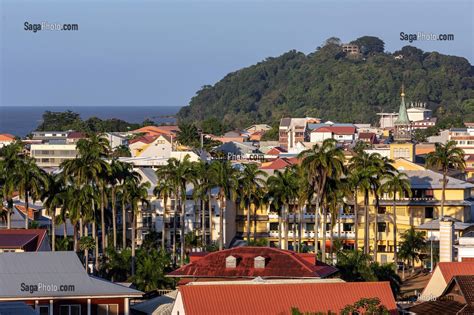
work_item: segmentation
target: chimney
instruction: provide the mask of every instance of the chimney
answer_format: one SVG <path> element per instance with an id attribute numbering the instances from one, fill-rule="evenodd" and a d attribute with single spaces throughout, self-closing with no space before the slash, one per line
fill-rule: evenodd
<path id="1" fill-rule="evenodd" d="M 454 223 L 452 218 L 448 217 L 444 217 L 439 220 L 440 236 L 440 250 L 439 254 L 440 262 L 452 262 L 454 258 Z"/>
<path id="2" fill-rule="evenodd" d="M 261 256 L 258 256 L 254 258 L 254 268 L 257 269 L 264 269 L 265 267 L 265 258 Z"/>
<path id="3" fill-rule="evenodd" d="M 237 258 L 231 255 L 231 256 L 226 257 L 226 268 L 236 268 L 237 264 Z"/>

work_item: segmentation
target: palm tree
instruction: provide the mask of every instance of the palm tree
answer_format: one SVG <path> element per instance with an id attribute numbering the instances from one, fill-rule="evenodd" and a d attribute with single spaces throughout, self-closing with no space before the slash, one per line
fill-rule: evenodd
<path id="1" fill-rule="evenodd" d="M 48 182 L 47 189 L 43 191 L 41 198 L 43 202 L 44 207 L 46 208 L 48 213 L 51 217 L 51 229 L 52 247 L 52 251 L 55 251 L 56 243 L 56 228 L 55 224 L 57 220 L 56 217 L 56 209 L 61 207 L 63 203 L 61 195 L 65 188 L 65 184 L 62 177 L 59 175 L 53 175 L 47 174 L 46 178 Z"/>
<path id="2" fill-rule="evenodd" d="M 397 262 L 397 219 L 396 208 L 397 194 L 400 199 L 404 196 L 411 196 L 411 185 L 409 180 L 405 173 L 401 173 L 397 171 L 386 174 L 383 179 L 383 183 L 380 188 L 382 192 L 388 192 L 393 199 L 392 207 L 393 215 L 393 233 L 394 255 L 394 261 Z"/>
<path id="3" fill-rule="evenodd" d="M 138 184 L 141 180 L 141 175 L 132 169 L 131 165 L 125 164 L 122 169 L 124 173 L 120 176 L 121 178 L 120 184 L 117 189 L 121 201 L 122 219 L 122 249 L 124 250 L 127 246 L 127 240 L 126 236 L 127 232 L 127 204 L 129 204 L 129 190 L 130 184 Z"/>
<path id="4" fill-rule="evenodd" d="M 279 218 L 282 220 L 283 225 L 285 244 L 283 248 L 288 250 L 288 232 L 289 224 L 288 220 L 289 216 L 289 206 L 296 200 L 298 188 L 297 183 L 298 185 L 296 174 L 293 168 L 286 168 L 283 172 L 276 170 L 273 176 L 268 177 L 267 183 L 269 194 L 273 199 L 273 203 L 280 212 Z M 282 230 L 282 224 L 278 230 Z M 281 240 L 280 242 L 280 247 L 282 247 Z"/>
<path id="5" fill-rule="evenodd" d="M 193 147 L 198 145 L 199 141 L 199 133 L 197 128 L 194 124 L 186 123 L 181 123 L 179 126 L 179 131 L 177 135 L 177 139 L 176 139 L 181 145 Z"/>
<path id="6" fill-rule="evenodd" d="M 304 151 L 299 154 L 299 157 L 302 158 L 302 165 L 306 170 L 308 178 L 308 182 L 314 185 L 316 196 L 316 217 L 317 215 L 315 231 L 315 251 L 317 256 L 318 250 L 319 219 L 321 202 L 324 197 L 325 188 L 328 178 L 340 178 L 344 173 L 344 164 L 345 158 L 342 149 L 338 148 L 336 140 L 332 139 L 326 139 L 320 146 L 316 144 L 310 149 Z M 325 243 L 322 247 L 322 259 L 324 263 L 326 258 L 325 251 Z M 323 209 L 323 217 L 327 219 L 327 209 Z M 327 224 L 324 221 L 324 226 Z"/>
<path id="7" fill-rule="evenodd" d="M 399 251 L 399 256 L 402 260 L 411 262 L 412 269 L 414 268 L 415 262 L 420 260 L 421 255 L 426 248 L 427 244 L 426 239 L 426 233 L 423 231 L 416 231 L 414 227 L 412 227 L 406 231 L 401 235 L 402 240 Z"/>
<path id="8" fill-rule="evenodd" d="M 174 186 L 172 182 L 169 178 L 160 178 L 156 186 L 155 187 L 153 192 L 156 197 L 163 200 L 163 214 L 162 237 L 162 250 L 165 251 L 166 239 L 166 222 L 167 206 L 169 198 L 173 195 L 174 191 Z"/>
<path id="9" fill-rule="evenodd" d="M 210 176 L 213 184 L 219 188 L 218 196 L 219 204 L 219 250 L 222 250 L 224 247 L 224 218 L 227 200 L 234 198 L 235 190 L 237 186 L 237 172 L 236 170 L 229 161 L 220 160 L 216 160 L 211 163 Z"/>
<path id="10" fill-rule="evenodd" d="M 208 207 L 209 217 L 210 241 L 212 241 L 212 237 L 211 233 L 212 229 L 212 211 L 211 204 L 212 200 L 211 191 L 213 187 L 212 183 L 212 179 L 209 175 L 210 169 L 210 163 L 202 161 L 194 164 L 195 170 L 195 176 L 193 186 L 194 186 L 193 193 L 194 197 L 200 200 L 201 218 L 201 224 L 202 246 L 205 247 L 207 243 L 206 232 L 206 217 L 205 204 L 207 201 Z"/>
<path id="11" fill-rule="evenodd" d="M 17 141 L 13 143 L 2 148 L 3 159 L 0 159 L 0 174 L 1 192 L 2 198 L 7 204 L 7 215 L 6 213 L 7 221 L 7 229 L 11 229 L 11 216 L 13 209 L 13 194 L 16 189 L 15 185 L 16 183 L 16 178 L 15 171 L 20 160 L 19 156 L 21 155 L 22 146 L 20 142 Z"/>
<path id="12" fill-rule="evenodd" d="M 33 201 L 41 196 L 43 189 L 47 189 L 48 184 L 45 172 L 37 166 L 33 158 L 23 157 L 16 166 L 16 170 L 14 171 L 15 177 L 15 185 L 17 188 L 20 196 L 24 198 L 25 202 L 25 229 L 28 229 L 29 202 L 30 196 L 33 200 Z"/>
<path id="13" fill-rule="evenodd" d="M 196 176 L 195 174 L 195 170 L 188 154 L 182 161 L 172 158 L 168 160 L 168 165 L 159 169 L 157 174 L 164 175 L 164 177 L 171 178 L 175 186 L 177 199 L 179 202 L 179 206 L 181 214 L 181 231 L 180 238 L 181 242 L 180 255 L 180 264 L 183 265 L 185 256 L 185 234 L 186 202 L 187 184 L 193 182 Z"/>
<path id="14" fill-rule="evenodd" d="M 463 149 L 456 147 L 456 141 L 449 141 L 444 145 L 440 143 L 435 143 L 435 151 L 428 154 L 426 160 L 426 166 L 442 172 L 443 178 L 442 188 L 441 211 L 441 219 L 444 215 L 445 193 L 447 184 L 448 182 L 447 178 L 449 169 L 457 169 L 463 171 L 466 165 L 464 158 L 464 154 Z"/>
<path id="15" fill-rule="evenodd" d="M 250 211 L 251 213 L 252 198 L 255 194 L 257 190 L 266 185 L 265 177 L 266 178 L 268 174 L 259 169 L 257 164 L 253 163 L 244 164 L 238 180 L 239 182 L 239 187 L 242 193 L 242 203 L 246 209 L 247 215 L 246 225 L 247 235 L 247 242 L 250 243 L 251 217 Z"/>
<path id="16" fill-rule="evenodd" d="M 140 184 L 132 181 L 127 181 L 127 189 L 129 197 L 131 207 L 132 217 L 131 225 L 132 231 L 131 244 L 132 248 L 131 271 L 132 276 L 135 275 L 135 266 L 136 230 L 136 226 L 137 216 L 140 210 L 139 204 L 142 208 L 145 206 L 149 206 L 148 195 L 148 190 L 150 186 L 148 182 Z"/>

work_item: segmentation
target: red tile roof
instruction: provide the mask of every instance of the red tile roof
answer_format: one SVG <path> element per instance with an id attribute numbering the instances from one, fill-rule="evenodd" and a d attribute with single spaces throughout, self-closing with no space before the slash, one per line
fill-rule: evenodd
<path id="1" fill-rule="evenodd" d="M 356 128 L 352 126 L 324 126 L 312 131 L 313 132 L 329 132 L 340 135 L 351 135 L 356 133 Z"/>
<path id="2" fill-rule="evenodd" d="M 43 229 L 11 229 L 9 230 L 0 230 L 0 248 L 5 249 L 22 249 L 26 251 L 37 251 L 41 245 L 46 235 L 47 230 Z"/>
<path id="3" fill-rule="evenodd" d="M 260 169 L 271 169 L 276 170 L 283 169 L 289 166 L 300 163 L 298 162 L 300 161 L 296 158 L 278 158 L 274 160 L 261 166 Z"/>
<path id="4" fill-rule="evenodd" d="M 174 277 L 209 278 L 253 278 L 257 277 L 268 278 L 324 278 L 336 272 L 337 268 L 318 262 L 315 266 L 313 258 L 313 263 L 308 262 L 307 256 L 301 256 L 295 252 L 267 247 L 238 247 L 230 249 L 209 253 L 209 254 L 168 274 L 168 276 Z M 254 258 L 259 256 L 266 257 L 265 268 L 259 269 L 254 269 Z M 226 257 L 233 256 L 237 258 L 238 262 L 236 268 L 226 268 Z"/>
<path id="5" fill-rule="evenodd" d="M 453 276 L 462 275 L 474 275 L 474 262 L 464 261 L 462 262 L 439 262 L 436 268 L 439 268 L 447 284 L 450 282 Z"/>
<path id="6" fill-rule="evenodd" d="M 153 135 L 147 135 L 133 139 L 129 141 L 129 144 L 138 143 L 136 142 L 141 142 L 147 144 L 151 143 L 159 136 Z"/>
<path id="7" fill-rule="evenodd" d="M 69 139 L 81 139 L 86 137 L 84 133 L 80 132 L 73 131 L 75 132 L 70 132 L 67 137 Z"/>
<path id="8" fill-rule="evenodd" d="M 237 314 L 291 314 L 291 309 L 295 307 L 302 313 L 326 313 L 330 311 L 338 314 L 346 305 L 355 303 L 362 298 L 371 298 L 376 297 L 380 299 L 382 305 L 386 306 L 392 315 L 398 313 L 389 282 L 345 282 L 340 283 L 308 283 L 286 284 L 246 284 L 212 285 L 186 285 L 179 288 L 183 302 L 185 313 L 194 315 L 207 314 L 224 314 L 228 315 Z"/>
<path id="9" fill-rule="evenodd" d="M 15 138 L 13 135 L 9 134 L 0 134 L 0 141 L 14 141 L 14 137 Z"/>
<path id="10" fill-rule="evenodd" d="M 265 153 L 268 155 L 279 155 L 281 153 L 288 152 L 283 148 L 279 147 L 275 147 L 271 149 L 267 152 Z"/>
<path id="11" fill-rule="evenodd" d="M 376 136 L 375 133 L 359 133 L 359 139 L 371 139 L 375 137 Z"/>
<path id="12" fill-rule="evenodd" d="M 28 209 L 28 218 L 32 220 L 36 219 L 35 218 L 35 212 L 37 212 L 40 210 L 30 207 Z M 26 212 L 26 206 L 20 205 L 15 205 L 15 207 L 18 211 L 24 215 Z"/>
<path id="13" fill-rule="evenodd" d="M 144 133 L 153 136 L 159 135 L 161 134 L 172 135 L 176 134 L 179 130 L 179 126 L 169 125 L 164 125 L 162 126 L 147 126 L 131 131 L 134 133 Z"/>

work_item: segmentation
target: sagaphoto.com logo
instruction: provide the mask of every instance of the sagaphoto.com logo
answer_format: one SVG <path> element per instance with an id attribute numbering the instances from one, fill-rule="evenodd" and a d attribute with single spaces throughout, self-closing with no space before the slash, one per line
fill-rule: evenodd
<path id="1" fill-rule="evenodd" d="M 25 21 L 23 25 L 25 31 L 29 31 L 35 33 L 39 31 L 78 31 L 79 29 L 79 25 L 74 23 L 73 24 L 65 23 L 67 24 L 59 23 L 52 23 L 45 21 L 44 21 L 40 23 L 32 23 L 28 21 Z"/>
<path id="2" fill-rule="evenodd" d="M 407 42 L 411 43 L 414 41 L 454 41 L 454 34 L 437 34 L 426 32 L 422 32 L 410 33 L 400 32 L 400 40 L 403 41 L 409 41 Z"/>

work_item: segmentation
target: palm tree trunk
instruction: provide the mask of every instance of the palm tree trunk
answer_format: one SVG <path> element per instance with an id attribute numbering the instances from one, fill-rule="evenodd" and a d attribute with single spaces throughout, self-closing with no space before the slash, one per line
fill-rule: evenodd
<path id="1" fill-rule="evenodd" d="M 51 218 L 52 230 L 51 229 L 52 245 L 52 251 L 55 251 L 56 240 L 56 236 L 55 229 L 56 228 L 55 223 L 55 209 L 51 210 L 53 211 Z"/>
<path id="2" fill-rule="evenodd" d="M 251 227 L 250 220 L 250 210 L 251 212 L 250 199 L 248 202 L 246 217 L 247 217 L 246 220 L 247 239 L 247 244 L 251 243 L 250 242 L 250 231 Z"/>
<path id="3" fill-rule="evenodd" d="M 185 226 L 186 208 L 186 204 L 185 206 L 186 200 L 186 195 L 181 201 L 181 238 L 180 261 L 180 266 L 184 265 L 185 251 Z"/>
<path id="4" fill-rule="evenodd" d="M 134 276 L 135 274 L 135 251 L 136 243 L 135 245 L 136 221 L 136 215 L 134 211 L 133 210 L 132 216 L 132 220 L 131 224 L 132 228 L 131 243 L 131 275 Z"/>
<path id="5" fill-rule="evenodd" d="M 441 218 L 445 217 L 444 216 L 444 211 L 445 199 L 445 195 L 447 180 L 447 170 L 444 170 L 443 173 L 442 194 L 441 205 Z"/>
<path id="6" fill-rule="evenodd" d="M 224 226 L 224 217 L 223 219 L 225 204 L 225 196 L 222 196 L 220 202 L 221 203 L 219 206 L 220 210 L 219 221 L 219 250 L 223 250 L 224 246 L 224 229 L 223 224 Z"/>
<path id="7" fill-rule="evenodd" d="M 320 220 L 319 216 L 320 208 L 320 199 L 318 196 L 316 199 L 315 222 L 314 229 L 315 246 L 315 249 L 316 261 L 318 260 L 319 246 L 319 224 Z"/>
<path id="8" fill-rule="evenodd" d="M 112 187 L 111 194 L 112 220 L 113 234 L 113 242 L 114 250 L 118 249 L 117 248 L 117 235 L 116 216 L 117 218 L 116 211 L 116 196 L 115 187 Z"/>
<path id="9" fill-rule="evenodd" d="M 29 216 L 28 218 L 29 212 L 29 200 L 28 191 L 26 191 L 25 194 L 25 212 L 25 229 L 28 229 L 29 227 Z"/>
<path id="10" fill-rule="evenodd" d="M 73 242 L 74 252 L 76 252 L 77 254 L 78 250 L 78 235 L 77 224 L 76 222 L 73 226 L 73 234 L 74 244 Z"/>
<path id="11" fill-rule="evenodd" d="M 106 235 L 105 226 L 105 203 L 104 188 L 102 184 L 101 183 L 100 192 L 101 195 L 100 198 L 101 226 L 101 238 L 102 236 L 101 245 L 102 253 L 105 253 L 106 245 L 106 240 L 105 233 Z"/>
<path id="12" fill-rule="evenodd" d="M 375 230 L 374 243 L 374 260 L 377 261 L 378 245 L 378 206 L 376 206 L 375 213 L 375 225 L 374 232 Z"/>
<path id="13" fill-rule="evenodd" d="M 283 249 L 282 238 L 282 220 L 281 216 L 278 216 L 279 225 L 278 234 L 278 240 L 279 248 L 282 249 Z"/>
<path id="14" fill-rule="evenodd" d="M 99 270 L 99 247 L 98 238 L 97 225 L 95 221 L 95 219 L 92 223 L 92 228 L 94 233 L 95 247 L 94 246 L 95 254 L 95 269 L 98 270 Z"/>
<path id="15" fill-rule="evenodd" d="M 166 245 L 166 226 L 165 228 L 166 222 L 166 217 L 167 203 L 168 199 L 166 196 L 163 201 L 163 214 L 162 233 L 162 251 L 165 251 Z"/>
<path id="16" fill-rule="evenodd" d="M 83 219 L 82 216 L 79 220 L 79 239 L 83 237 L 84 233 L 83 232 Z"/>
<path id="17" fill-rule="evenodd" d="M 326 243 L 327 235 L 326 237 L 327 227 L 327 207 L 324 207 L 323 210 L 323 214 L 322 233 L 322 246 L 321 250 L 322 254 L 321 256 L 322 258 L 322 262 L 326 263 Z"/>
<path id="18" fill-rule="evenodd" d="M 12 206 L 13 202 L 11 199 L 8 199 L 7 202 L 7 229 L 11 229 L 11 215 L 13 210 L 11 204 Z"/>
<path id="19" fill-rule="evenodd" d="M 126 233 L 127 229 L 126 224 L 126 210 L 124 198 L 122 196 L 122 249 L 125 249 L 126 247 Z"/>
<path id="20" fill-rule="evenodd" d="M 299 214 L 298 231 L 298 252 L 301 252 L 302 250 L 302 232 L 303 212 L 303 208 L 299 208 Z M 306 210 L 306 205 L 305 208 Z"/>
<path id="21" fill-rule="evenodd" d="M 395 197 L 396 192 L 394 190 L 393 207 L 392 205 L 393 213 L 393 230 L 394 228 L 393 234 L 394 258 L 394 262 L 397 263 L 397 223 L 396 204 L 396 195 Z"/>
<path id="22" fill-rule="evenodd" d="M 369 209 L 368 192 L 366 192 L 365 195 L 364 200 L 365 210 L 365 220 L 364 246 L 364 253 L 369 254 L 369 246 L 370 248 L 369 240 L 370 242 L 369 235 Z"/>
<path id="23" fill-rule="evenodd" d="M 177 224 L 177 217 L 178 197 L 178 193 L 176 193 L 175 196 L 174 210 L 173 217 L 173 239 L 172 250 L 173 264 L 175 265 L 177 264 L 176 245 Z"/>
<path id="24" fill-rule="evenodd" d="M 213 220 L 212 207 L 212 197 L 211 190 L 209 190 L 208 195 L 208 202 L 209 220 L 209 244 L 211 244 L 213 239 L 212 236 L 212 228 L 213 230 L 212 224 Z"/>
<path id="25" fill-rule="evenodd" d="M 294 210 L 293 213 L 293 229 L 292 227 L 293 235 L 293 244 L 292 248 L 295 252 L 297 251 L 297 247 L 300 247 L 297 244 L 297 234 L 296 236 L 297 230 L 297 222 L 296 215 L 297 217 L 296 210 Z"/>
<path id="26" fill-rule="evenodd" d="M 206 239 L 205 214 L 205 203 L 203 199 L 201 197 L 200 201 L 201 215 L 201 226 L 202 242 L 202 247 L 205 248 L 206 242 L 207 241 Z"/>
<path id="27" fill-rule="evenodd" d="M 253 235 L 253 239 L 255 243 L 257 239 L 257 212 L 258 208 L 255 204 L 254 208 L 253 221 L 253 231 L 254 229 Z"/>
<path id="28" fill-rule="evenodd" d="M 88 260 L 89 254 L 89 248 L 87 245 L 84 250 L 84 254 L 85 264 L 86 273 L 89 273 L 88 263 L 89 259 Z M 85 235 L 88 236 L 88 228 L 86 224 L 85 227 Z"/>
<path id="29" fill-rule="evenodd" d="M 284 232 L 285 244 L 284 249 L 287 250 L 288 250 L 289 246 L 289 210 L 289 204 L 287 204 L 284 208 L 284 218 L 285 234 Z"/>
<path id="30" fill-rule="evenodd" d="M 358 203 L 357 192 L 357 188 L 356 186 L 354 193 L 354 227 L 355 227 L 354 231 L 355 241 L 354 246 L 354 250 L 357 251 L 358 249 L 358 226 L 359 222 L 358 221 Z"/>

